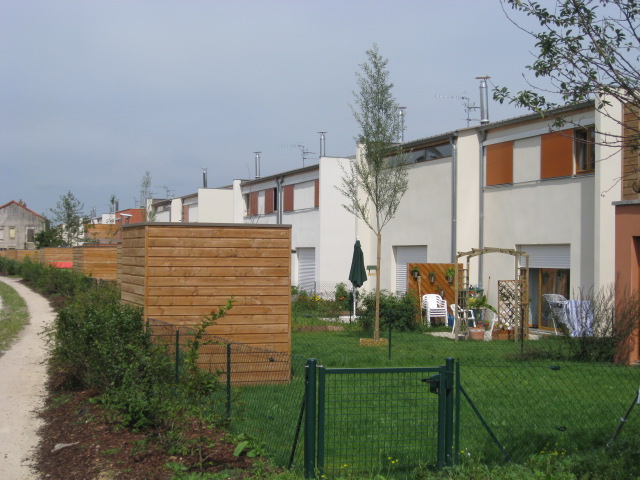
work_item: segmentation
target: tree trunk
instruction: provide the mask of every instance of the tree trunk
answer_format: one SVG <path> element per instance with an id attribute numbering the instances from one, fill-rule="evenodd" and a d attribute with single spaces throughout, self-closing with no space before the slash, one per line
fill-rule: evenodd
<path id="1" fill-rule="evenodd" d="M 376 276 L 376 288 L 375 311 L 374 334 L 374 340 L 376 341 L 380 339 L 380 282 L 381 274 L 380 276 L 381 254 L 381 233 L 378 233 L 377 238 L 377 253 Z"/>

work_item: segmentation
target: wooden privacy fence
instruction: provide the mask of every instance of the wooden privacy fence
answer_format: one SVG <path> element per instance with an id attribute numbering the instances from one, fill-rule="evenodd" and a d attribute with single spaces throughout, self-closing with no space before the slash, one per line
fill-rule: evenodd
<path id="1" fill-rule="evenodd" d="M 22 261 L 26 258 L 30 258 L 31 260 L 38 261 L 38 251 L 33 249 L 10 249 L 8 250 L 0 251 L 0 255 L 12 260 Z"/>
<path id="2" fill-rule="evenodd" d="M 146 320 L 152 318 L 176 326 L 191 326 L 200 324 L 203 318 L 224 305 L 232 296 L 235 304 L 225 317 L 218 320 L 207 332 L 230 341 L 277 352 L 290 353 L 290 285 L 291 227 L 278 225 L 142 223 L 124 226 L 121 257 L 121 279 L 122 301 L 143 307 Z"/>
<path id="3" fill-rule="evenodd" d="M 102 245 L 75 247 L 73 249 L 73 267 L 74 269 L 94 278 L 106 281 L 117 281 L 118 250 L 117 245 Z"/>
<path id="4" fill-rule="evenodd" d="M 48 247 L 37 250 L 38 254 L 38 261 L 41 263 L 48 264 L 73 263 L 73 248 L 57 247 Z"/>
<path id="5" fill-rule="evenodd" d="M 232 342 L 227 338 L 206 334 L 200 341 L 198 361 L 199 366 L 205 370 L 218 375 L 221 382 L 236 386 L 282 383 L 290 382 L 291 375 L 291 359 L 289 353 L 271 351 L 256 347 Z M 147 320 L 148 330 L 154 343 L 164 345 L 167 353 L 176 364 L 176 376 L 179 377 L 179 366 L 186 353 L 185 350 L 193 340 L 195 331 L 193 328 L 170 325 L 155 319 Z"/>
<path id="6" fill-rule="evenodd" d="M 446 275 L 447 269 L 456 267 L 454 263 L 409 263 L 407 266 L 407 291 L 411 291 L 420 296 L 427 294 L 439 294 L 447 301 L 448 305 L 455 303 L 454 299 L 455 295 L 455 286 L 452 279 L 450 282 Z M 413 269 L 418 269 L 419 275 L 416 279 L 412 274 Z M 457 268 L 462 269 L 461 263 Z"/>

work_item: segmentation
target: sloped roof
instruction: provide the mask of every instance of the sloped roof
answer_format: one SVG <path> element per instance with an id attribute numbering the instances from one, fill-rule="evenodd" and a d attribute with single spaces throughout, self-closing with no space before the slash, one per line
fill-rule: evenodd
<path id="1" fill-rule="evenodd" d="M 36 216 L 42 220 L 45 220 L 45 217 L 35 212 L 28 208 L 23 204 L 12 200 L 12 201 L 9 202 L 1 206 L 0 205 L 0 209 L 3 209 L 13 204 L 22 208 L 32 214 Z"/>

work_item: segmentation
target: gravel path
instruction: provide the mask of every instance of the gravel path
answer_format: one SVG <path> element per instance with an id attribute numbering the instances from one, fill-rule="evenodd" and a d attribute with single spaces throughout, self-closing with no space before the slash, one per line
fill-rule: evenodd
<path id="1" fill-rule="evenodd" d="M 33 479 L 39 477 L 33 469 L 31 457 L 38 442 L 37 430 L 41 426 L 36 412 L 42 408 L 45 391 L 46 369 L 45 361 L 46 357 L 45 340 L 41 334 L 44 327 L 54 320 L 55 315 L 47 300 L 11 278 L 0 277 L 0 280 L 15 289 L 26 301 L 30 316 L 30 322 L 23 330 L 14 344 L 0 359 L 0 479 L 14 480 Z"/>

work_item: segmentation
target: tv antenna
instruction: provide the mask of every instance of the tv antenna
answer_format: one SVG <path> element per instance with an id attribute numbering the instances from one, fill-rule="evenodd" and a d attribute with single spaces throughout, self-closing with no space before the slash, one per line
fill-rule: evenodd
<path id="1" fill-rule="evenodd" d="M 175 192 L 176 191 L 167 186 L 158 186 L 158 188 L 161 188 L 165 190 L 166 198 L 168 199 L 173 198 Z"/>
<path id="2" fill-rule="evenodd" d="M 481 121 L 478 119 L 474 119 L 470 118 L 470 111 L 480 109 L 480 107 L 471 102 L 470 98 L 466 96 L 440 95 L 436 95 L 435 98 L 458 100 L 462 100 L 466 114 L 467 127 L 469 127 L 471 121 Z"/>
<path id="3" fill-rule="evenodd" d="M 308 151 L 304 145 L 300 144 L 287 144 L 285 145 L 281 145 L 282 147 L 293 148 L 299 148 L 301 152 L 303 167 L 305 167 L 305 160 L 311 155 L 315 155 L 315 152 Z"/>

